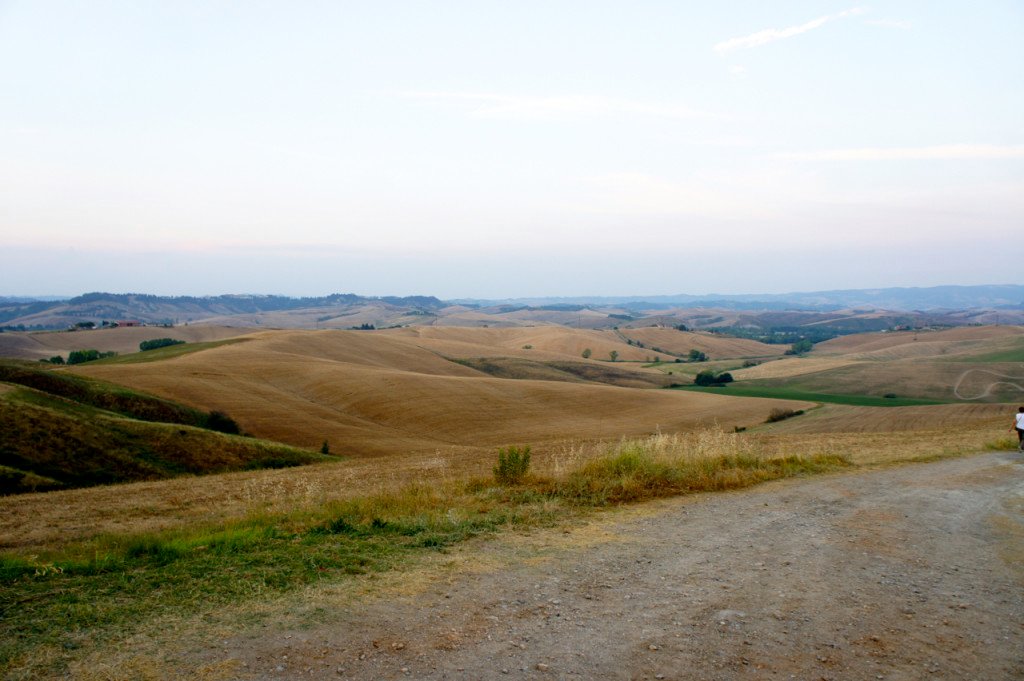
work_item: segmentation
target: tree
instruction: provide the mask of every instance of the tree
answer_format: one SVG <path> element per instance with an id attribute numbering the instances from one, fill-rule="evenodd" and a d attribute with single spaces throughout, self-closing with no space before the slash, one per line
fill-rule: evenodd
<path id="1" fill-rule="evenodd" d="M 703 352 L 696 349 L 690 349 L 688 356 L 689 361 L 694 362 L 700 362 L 707 361 L 707 355 Z"/>
<path id="2" fill-rule="evenodd" d="M 591 357 L 592 352 L 590 348 L 585 348 L 582 353 L 582 358 L 587 359 Z"/>
<path id="3" fill-rule="evenodd" d="M 324 455 L 330 455 L 330 450 L 328 440 L 324 440 L 322 444 L 320 449 L 320 453 Z"/>
<path id="4" fill-rule="evenodd" d="M 609 354 L 611 361 L 613 362 L 617 361 L 619 354 L 616 350 L 612 350 Z"/>

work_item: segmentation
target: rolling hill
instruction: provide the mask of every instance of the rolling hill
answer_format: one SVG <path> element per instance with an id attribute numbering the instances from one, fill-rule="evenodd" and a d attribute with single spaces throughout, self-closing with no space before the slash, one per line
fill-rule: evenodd
<path id="1" fill-rule="evenodd" d="M 599 369 L 624 369 L 630 364 L 582 360 L 580 347 L 621 347 L 624 356 L 645 354 L 608 334 L 559 328 L 513 329 L 511 334 L 493 329 L 398 329 L 391 331 L 283 331 L 252 334 L 247 342 L 222 346 L 163 361 L 140 364 L 96 363 L 74 367 L 75 372 L 119 383 L 205 409 L 217 409 L 231 414 L 246 430 L 262 437 L 308 448 L 328 439 L 332 452 L 361 456 L 452 448 L 490 449 L 509 444 L 609 438 L 663 431 L 685 430 L 715 421 L 728 426 L 761 422 L 777 402 L 620 387 L 574 375 L 577 380 L 502 379 L 455 361 L 491 356 L 588 364 Z M 632 370 L 658 377 L 635 363 Z"/>

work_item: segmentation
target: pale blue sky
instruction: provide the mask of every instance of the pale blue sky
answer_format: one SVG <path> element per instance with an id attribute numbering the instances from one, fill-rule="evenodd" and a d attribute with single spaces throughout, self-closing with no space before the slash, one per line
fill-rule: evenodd
<path id="1" fill-rule="evenodd" d="M 1024 229 L 1024 4 L 1017 1 L 769 2 L 16 2 L 0 0 L 0 294 L 77 293 L 90 290 L 193 294 L 247 292 L 311 295 L 333 292 L 458 297 L 768 292 L 903 285 L 1023 283 Z"/>

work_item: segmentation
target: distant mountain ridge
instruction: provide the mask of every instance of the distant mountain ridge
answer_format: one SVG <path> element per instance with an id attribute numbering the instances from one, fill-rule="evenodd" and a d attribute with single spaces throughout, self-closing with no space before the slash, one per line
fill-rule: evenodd
<path id="1" fill-rule="evenodd" d="M 520 298 L 495 300 L 461 299 L 453 302 L 487 305 L 618 305 L 636 309 L 663 309 L 682 306 L 743 310 L 790 310 L 831 311 L 854 308 L 868 308 L 893 311 L 912 311 L 984 309 L 1024 309 L 1024 285 L 982 285 L 966 286 L 948 285 L 933 287 L 892 287 L 888 288 L 836 290 L 774 294 L 683 294 L 648 296 L 624 296 L 602 297 L 593 296 Z"/>
<path id="2" fill-rule="evenodd" d="M 374 328 L 441 323 L 461 325 L 552 323 L 580 325 L 585 321 L 594 328 L 661 315 L 663 311 L 688 325 L 703 327 L 757 324 L 737 313 L 768 315 L 788 313 L 840 315 L 846 317 L 885 313 L 890 326 L 931 324 L 1018 323 L 1024 316 L 1024 285 L 985 285 L 841 290 L 776 294 L 716 294 L 698 295 L 541 297 L 499 300 L 463 299 L 445 301 L 433 296 L 363 296 L 347 292 L 314 297 L 249 294 L 227 294 L 215 296 L 161 296 L 137 293 L 122 294 L 94 292 L 62 300 L 38 300 L 0 297 L 0 329 L 39 330 L 67 328 L 86 323 L 134 321 L 150 324 L 215 323 L 232 326 L 307 328 Z M 719 316 L 700 313 L 702 309 L 718 310 Z M 887 328 L 881 319 L 871 325 Z M 697 311 L 685 316 L 677 311 Z M 731 322 L 719 315 L 731 315 Z"/>

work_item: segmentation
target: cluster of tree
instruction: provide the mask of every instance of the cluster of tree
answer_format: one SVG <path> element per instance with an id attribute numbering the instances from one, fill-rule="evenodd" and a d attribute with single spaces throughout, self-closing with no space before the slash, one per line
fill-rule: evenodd
<path id="1" fill-rule="evenodd" d="M 674 328 L 679 331 L 684 332 L 685 332 L 689 331 L 688 327 L 684 324 L 680 323 L 681 324 L 677 324 Z"/>
<path id="2" fill-rule="evenodd" d="M 754 340 L 769 344 L 791 344 L 805 339 L 815 343 L 827 340 L 846 334 L 855 333 L 860 331 L 842 329 L 831 326 L 818 325 L 813 327 L 805 326 L 780 326 L 760 328 L 739 327 L 735 326 L 710 328 L 707 330 L 713 333 Z"/>
<path id="3" fill-rule="evenodd" d="M 810 339 L 802 339 L 792 344 L 790 349 L 786 350 L 784 354 L 789 355 L 801 355 L 811 351 L 814 344 Z"/>
<path id="4" fill-rule="evenodd" d="M 95 349 L 87 349 L 85 350 L 75 350 L 70 352 L 66 362 L 67 364 L 72 365 L 96 360 L 104 358 L 116 356 L 118 354 L 115 351 L 101 352 Z"/>
<path id="5" fill-rule="evenodd" d="M 734 380 L 731 374 L 727 372 L 717 374 L 712 370 L 706 370 L 698 373 L 694 379 L 694 384 L 698 386 L 710 386 L 723 385 Z"/>
<path id="6" fill-rule="evenodd" d="M 374 324 L 368 323 L 364 323 L 357 326 L 348 327 L 352 330 L 375 330 L 376 328 Z"/>
<path id="7" fill-rule="evenodd" d="M 693 362 L 703 362 L 708 360 L 707 354 L 703 352 L 696 349 L 690 349 L 688 356 L 688 361 Z"/>
<path id="8" fill-rule="evenodd" d="M 187 341 L 169 338 L 162 338 L 143 341 L 139 344 L 140 351 L 147 351 L 156 349 L 185 343 Z"/>

